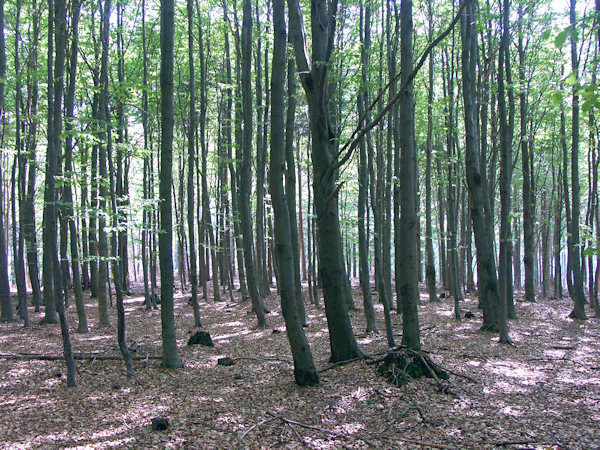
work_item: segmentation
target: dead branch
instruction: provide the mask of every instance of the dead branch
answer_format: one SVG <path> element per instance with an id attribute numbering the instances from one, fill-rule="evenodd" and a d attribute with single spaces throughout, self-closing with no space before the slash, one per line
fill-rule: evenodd
<path id="1" fill-rule="evenodd" d="M 425 447 L 428 447 L 440 449 L 450 449 L 454 448 L 446 445 L 429 442 L 420 441 L 406 438 L 397 438 L 400 440 L 404 442 L 410 443 L 418 445 Z"/>
<path id="2" fill-rule="evenodd" d="M 43 360 L 52 361 L 63 360 L 65 356 L 59 355 L 48 355 L 38 354 L 20 353 L 18 354 L 0 354 L 0 359 L 13 360 Z M 96 354 L 85 354 L 81 353 L 73 355 L 74 359 L 79 360 L 112 360 L 119 361 L 123 359 L 123 356 Z M 153 360 L 162 359 L 162 356 L 146 355 L 148 356 L 132 356 L 132 360 L 147 360 L 151 359 Z"/>
<path id="3" fill-rule="evenodd" d="M 232 359 L 235 361 L 242 360 L 256 361 L 259 362 L 279 362 L 292 363 L 292 361 L 288 359 L 276 358 L 266 358 L 246 357 L 237 357 Z"/>

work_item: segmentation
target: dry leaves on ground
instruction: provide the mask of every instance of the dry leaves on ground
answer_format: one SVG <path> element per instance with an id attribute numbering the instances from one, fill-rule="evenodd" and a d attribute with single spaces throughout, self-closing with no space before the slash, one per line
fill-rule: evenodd
<path id="1" fill-rule="evenodd" d="M 0 445 L 12 448 L 198 447 L 215 448 L 239 447 L 332 448 L 398 447 L 407 448 L 600 448 L 600 334 L 597 318 L 582 322 L 567 319 L 571 304 L 568 300 L 545 300 L 535 304 L 517 303 L 518 319 L 509 322 L 515 347 L 498 344 L 496 335 L 478 331 L 481 316 L 475 298 L 468 298 L 462 309 L 474 312 L 476 319 L 454 322 L 451 298 L 437 305 L 425 301 L 419 306 L 423 347 L 435 362 L 455 374 L 451 378 L 454 388 L 444 391 L 433 379 L 420 379 L 398 389 L 376 374 L 375 366 L 359 361 L 325 370 L 319 387 L 301 388 L 293 383 L 291 357 L 277 296 L 267 298 L 269 328 L 256 330 L 248 302 L 200 303 L 205 331 L 210 331 L 215 347 L 185 346 L 193 330 L 192 310 L 183 296 L 176 299 L 177 336 L 185 367 L 171 372 L 160 367 L 160 360 L 144 357 L 161 355 L 160 311 L 143 311 L 141 295 L 126 297 L 127 343 L 134 350 L 136 377 L 127 377 L 120 359 L 104 359 L 99 356 L 119 356 L 115 328 L 96 327 L 94 300 L 86 302 L 92 331 L 76 335 L 74 307 L 69 313 L 74 352 L 90 356 L 77 362 L 77 388 L 65 388 L 64 363 L 60 360 L 0 359 L 0 403 L 4 423 L 0 430 Z M 4 356 L 30 354 L 61 355 L 60 326 L 36 325 L 29 330 L 16 323 L 0 324 L 0 351 Z M 307 307 L 310 325 L 306 330 L 319 370 L 328 368 L 329 343 L 324 310 Z M 380 354 L 387 349 L 384 335 L 366 334 L 362 310 L 350 312 L 359 344 L 366 354 Z M 151 419 L 157 416 L 170 420 L 166 431 L 153 430 Z M 217 366 L 217 359 L 228 356 L 237 362 L 231 367 Z M 384 331 L 382 306 L 377 304 L 379 330 Z M 401 334 L 401 316 L 392 316 L 396 333 Z M 32 324 L 42 317 L 32 312 Z M 362 304 L 357 290 L 357 304 Z"/>

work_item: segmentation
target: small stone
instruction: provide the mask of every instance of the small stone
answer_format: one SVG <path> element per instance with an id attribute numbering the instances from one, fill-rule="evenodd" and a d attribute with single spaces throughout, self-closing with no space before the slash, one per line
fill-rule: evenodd
<path id="1" fill-rule="evenodd" d="M 225 358 L 219 358 L 217 364 L 223 366 L 232 366 L 236 363 L 235 362 L 232 358 L 228 357 L 223 357 Z"/>
<path id="2" fill-rule="evenodd" d="M 169 425 L 168 419 L 156 417 L 151 419 L 152 426 L 154 430 L 163 431 L 168 429 Z"/>

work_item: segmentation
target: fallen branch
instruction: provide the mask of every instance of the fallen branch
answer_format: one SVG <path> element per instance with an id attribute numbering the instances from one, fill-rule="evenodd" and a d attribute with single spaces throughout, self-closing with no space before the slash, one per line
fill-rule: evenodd
<path id="1" fill-rule="evenodd" d="M 292 363 L 292 361 L 287 359 L 277 358 L 266 358 L 246 357 L 237 357 L 235 358 L 231 358 L 235 361 L 241 360 L 245 360 L 261 362 L 279 362 Z"/>
<path id="2" fill-rule="evenodd" d="M 450 449 L 455 448 L 446 445 L 429 442 L 420 441 L 406 438 L 397 438 L 400 440 L 404 442 L 415 444 L 425 447 L 428 447 L 440 449 Z"/>
<path id="3" fill-rule="evenodd" d="M 0 359 L 13 360 L 43 360 L 52 361 L 63 360 L 65 356 L 59 355 L 52 355 L 34 354 L 20 353 L 18 354 L 0 354 Z M 112 360 L 119 361 L 124 358 L 121 356 L 113 355 L 91 354 L 82 354 L 74 354 L 73 356 L 75 360 Z M 147 360 L 151 359 L 153 360 L 162 359 L 162 356 L 156 356 L 148 355 L 146 356 L 132 356 L 132 360 Z"/>
<path id="4" fill-rule="evenodd" d="M 319 371 L 319 373 L 323 373 L 332 369 L 339 366 L 351 363 L 360 360 L 367 358 L 364 356 L 360 356 L 358 357 L 347 360 L 341 361 L 334 363 Z"/>

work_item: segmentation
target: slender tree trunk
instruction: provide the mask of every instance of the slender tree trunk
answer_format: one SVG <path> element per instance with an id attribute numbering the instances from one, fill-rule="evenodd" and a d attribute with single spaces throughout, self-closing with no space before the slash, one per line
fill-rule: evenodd
<path id="1" fill-rule="evenodd" d="M 508 334 L 507 315 L 507 309 L 509 292 L 512 288 L 509 277 L 510 270 L 508 264 L 510 256 L 509 250 L 510 228 L 509 216 L 511 209 L 511 197 L 510 199 L 512 172 L 512 143 L 510 137 L 506 105 L 505 81 L 507 65 L 505 59 L 508 53 L 509 41 L 509 0 L 504 0 L 502 10 L 502 34 L 500 43 L 498 69 L 498 107 L 500 126 L 500 151 L 501 155 L 500 194 L 501 202 L 500 223 L 499 286 L 500 307 L 498 313 L 498 323 L 500 330 L 500 342 L 512 343 Z"/>
<path id="2" fill-rule="evenodd" d="M 271 148 L 270 171 L 270 188 L 274 213 L 275 245 L 277 252 L 281 286 L 281 305 L 294 362 L 294 374 L 296 383 L 301 386 L 310 386 L 319 384 L 319 378 L 305 333 L 302 327 L 302 320 L 297 302 L 296 282 L 299 278 L 298 264 L 294 259 L 290 217 L 286 195 L 295 194 L 293 187 L 288 186 L 288 191 L 284 192 L 283 178 L 286 150 L 284 132 L 284 83 L 286 72 L 286 39 L 284 9 L 284 0 L 273 0 L 274 40 L 271 87 Z M 294 172 L 294 165 L 292 160 L 291 171 Z"/>
<path id="3" fill-rule="evenodd" d="M 253 125 L 251 81 L 251 59 L 252 47 L 251 43 L 252 29 L 252 11 L 251 0 L 243 0 L 242 54 L 242 75 L 241 80 L 242 84 L 243 120 L 244 124 L 243 131 L 243 156 L 240 177 L 240 185 L 245 187 L 239 190 L 240 196 L 240 214 L 242 229 L 247 282 L 253 309 L 257 317 L 258 327 L 267 327 L 263 304 L 259 289 L 254 254 L 250 207 L 251 174 L 252 130 Z"/>
<path id="4" fill-rule="evenodd" d="M 187 213 L 190 265 L 191 298 L 194 316 L 194 326 L 198 327 L 202 326 L 198 301 L 198 274 L 196 258 L 195 233 L 195 220 L 194 213 L 195 209 L 194 194 L 194 175 L 196 166 L 195 162 L 196 158 L 195 150 L 196 142 L 196 115 L 195 86 L 194 53 L 193 10 L 193 0 L 187 0 L 188 38 L 189 78 L 190 103 L 189 114 L 188 147 L 188 177 L 187 184 L 188 206 Z"/>
<path id="5" fill-rule="evenodd" d="M 525 276 L 525 294 L 524 301 L 529 302 L 535 302 L 534 275 L 534 269 L 535 265 L 534 256 L 534 231 L 535 203 L 532 190 L 531 181 L 533 175 L 531 171 L 528 143 L 527 128 L 527 100 L 526 91 L 523 89 L 519 95 L 520 105 L 520 141 L 523 179 L 523 213 L 524 255 L 523 259 Z M 525 64 L 526 64 L 522 33 L 519 33 L 518 42 L 519 66 L 519 79 L 522 84 L 525 82 Z"/>
<path id="6" fill-rule="evenodd" d="M 431 213 L 432 197 L 431 175 L 432 167 L 433 137 L 433 112 L 434 90 L 434 52 L 432 51 L 429 57 L 428 80 L 427 132 L 426 145 L 426 171 L 425 175 L 426 191 L 426 198 L 425 202 L 426 212 L 426 229 L 425 233 L 426 261 L 426 279 L 430 302 L 440 301 L 437 297 L 435 264 L 434 257 L 433 242 L 432 211 Z M 429 41 L 433 41 L 433 7 L 432 0 L 428 0 Z"/>
<path id="7" fill-rule="evenodd" d="M 108 190 L 104 181 L 108 178 L 107 167 L 107 140 L 111 136 L 106 132 L 111 125 L 106 115 L 109 100 L 108 87 L 109 79 L 108 68 L 111 4 L 111 0 L 105 0 L 102 11 L 101 28 L 102 52 L 100 76 L 100 90 L 98 110 L 98 120 L 100 128 L 99 135 L 98 168 L 99 175 L 98 192 L 99 196 L 98 209 L 102 212 L 106 207 L 106 200 L 108 196 Z M 98 266 L 97 283 L 99 326 L 111 326 L 108 310 L 108 299 L 109 291 L 107 291 L 108 275 L 107 261 L 109 256 L 106 229 L 106 214 L 98 214 Z"/>
<path id="8" fill-rule="evenodd" d="M 571 184 L 572 200 L 571 227 L 571 244 L 569 248 L 573 288 L 571 295 L 574 301 L 574 308 L 568 317 L 583 320 L 587 319 L 585 308 L 585 297 L 583 285 L 583 272 L 581 266 L 580 233 L 580 195 L 579 172 L 579 142 L 580 138 L 579 119 L 579 96 L 577 86 L 574 86 L 573 90 L 572 109 L 572 132 L 571 155 Z M 577 78 L 579 73 L 578 46 L 577 38 L 575 33 L 571 33 L 571 58 L 573 74 Z M 571 26 L 575 26 L 576 22 L 576 0 L 571 0 L 570 5 L 570 22 Z"/>
<path id="9" fill-rule="evenodd" d="M 296 212 L 297 207 L 296 202 L 296 167 L 294 151 L 294 135 L 296 108 L 296 98 L 297 90 L 295 78 L 294 60 L 289 58 L 287 64 L 287 108 L 285 128 L 285 149 L 286 157 L 285 190 L 289 215 L 291 239 L 292 253 L 294 264 L 295 301 L 297 305 L 301 323 L 305 327 L 307 324 L 306 315 L 302 291 L 301 276 L 301 258 L 303 271 L 305 274 L 304 259 L 304 252 L 303 237 L 301 232 L 299 233 L 298 225 L 300 222 L 300 232 L 302 229 L 302 212 L 301 195 L 302 187 L 300 183 L 298 190 L 300 194 L 299 199 L 300 206 L 299 211 L 300 220 L 299 221 Z M 302 245 L 302 251 L 300 251 L 300 245 Z"/>
<path id="10" fill-rule="evenodd" d="M 65 100 L 66 117 L 65 126 L 66 135 L 65 152 L 65 176 L 69 179 L 75 179 L 72 175 L 73 132 L 75 88 L 77 65 L 78 39 L 78 27 L 81 3 L 79 0 L 74 0 L 71 6 L 71 25 L 72 35 L 67 94 Z M 78 317 L 78 332 L 83 333 L 88 332 L 87 316 L 84 303 L 80 270 L 79 242 L 74 213 L 72 187 L 71 183 L 67 182 L 63 188 L 65 200 L 64 215 L 68 222 L 70 237 L 70 247 L 73 283 L 73 291 Z"/>
<path id="11" fill-rule="evenodd" d="M 15 68 L 15 116 L 16 120 L 15 139 L 16 154 L 13 169 L 11 200 L 14 271 L 17 288 L 19 315 L 24 321 L 24 328 L 30 327 L 28 311 L 24 257 L 23 216 L 23 203 L 25 192 L 25 167 L 23 155 L 23 144 L 21 132 L 24 127 L 21 117 L 21 109 L 22 99 L 19 50 L 20 30 L 21 0 L 17 0 L 16 5 L 14 58 Z M 18 199 L 19 205 L 19 223 L 17 223 L 16 203 Z M 14 191 L 18 187 L 18 194 Z"/>
<path id="12" fill-rule="evenodd" d="M 28 168 L 27 173 L 27 189 L 23 206 L 23 227 L 26 246 L 26 254 L 29 277 L 32 289 L 35 312 L 39 312 L 41 301 L 41 291 L 39 277 L 38 255 L 34 197 L 35 197 L 36 163 L 36 153 L 38 97 L 38 81 L 37 76 L 31 75 L 36 73 L 38 68 L 39 18 L 37 1 L 33 0 L 31 9 L 33 13 L 32 36 L 32 47 L 30 51 L 28 63 L 27 113 L 28 131 L 26 147 Z"/>
<path id="13" fill-rule="evenodd" d="M 465 150 L 465 166 L 468 187 L 472 198 L 471 211 L 477 254 L 477 264 L 480 302 L 484 311 L 482 330 L 498 330 L 497 315 L 497 309 L 499 302 L 495 259 L 493 251 L 493 236 L 490 222 L 486 219 L 490 210 L 486 176 L 484 166 L 480 163 L 479 144 L 479 137 L 477 123 L 476 97 L 477 93 L 476 86 L 477 82 L 476 73 L 477 52 L 476 31 L 477 19 L 474 1 L 466 0 L 468 2 L 461 16 L 461 24 L 463 95 L 466 143 Z"/>
<path id="14" fill-rule="evenodd" d="M 45 227 L 48 239 L 47 248 L 49 252 L 50 272 L 53 276 L 55 305 L 60 320 L 63 349 L 67 370 L 67 387 L 76 387 L 75 365 L 71 347 L 69 327 L 66 314 L 61 283 L 61 277 L 57 246 L 57 226 L 56 203 L 57 195 L 55 185 L 55 176 L 57 172 L 58 160 L 57 154 L 60 147 L 60 141 L 62 122 L 62 100 L 64 84 L 64 75 L 66 34 L 66 7 L 65 0 L 49 0 L 49 10 L 53 13 L 55 8 L 56 15 L 52 14 L 56 25 L 55 44 L 56 51 L 55 66 L 51 85 L 54 89 L 49 88 L 48 94 L 53 100 L 49 115 L 53 115 L 52 127 L 49 131 L 48 136 L 46 179 L 46 189 L 51 203 L 47 206 L 47 221 Z"/>

